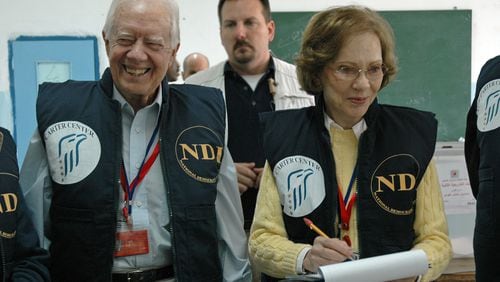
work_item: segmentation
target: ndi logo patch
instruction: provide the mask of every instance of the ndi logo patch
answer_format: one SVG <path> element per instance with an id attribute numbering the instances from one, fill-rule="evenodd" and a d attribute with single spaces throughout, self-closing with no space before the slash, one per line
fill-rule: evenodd
<path id="1" fill-rule="evenodd" d="M 45 130 L 44 135 L 48 160 L 51 174 L 53 181 L 60 184 L 74 184 L 86 178 L 96 167 L 100 158 L 101 152 L 101 145 L 98 137 L 92 128 L 78 121 L 63 121 L 50 126 Z"/>
<path id="2" fill-rule="evenodd" d="M 500 79 L 496 79 L 489 82 L 482 87 L 478 95 L 477 104 L 477 127 L 479 131 L 485 132 L 493 130 L 500 126 Z"/>
<path id="3" fill-rule="evenodd" d="M 417 183 L 417 179 L 421 173 L 420 166 L 415 157 L 409 154 L 397 154 L 384 159 L 376 168 L 371 177 L 371 189 L 372 197 L 379 206 L 386 211 L 392 214 L 400 216 L 411 215 L 414 211 Z"/>
<path id="4" fill-rule="evenodd" d="M 224 146 L 223 140 L 216 132 L 209 128 L 201 125 L 197 125 L 184 129 L 177 137 L 175 145 L 176 151 L 176 157 L 179 165 L 184 172 L 192 178 L 200 182 L 213 184 L 217 182 L 218 172 L 222 161 Z"/>
<path id="5" fill-rule="evenodd" d="M 318 162 L 308 157 L 296 155 L 282 159 L 275 166 L 273 172 L 278 189 L 281 204 L 283 207 L 283 212 L 289 216 L 294 217 L 301 217 L 310 213 L 319 206 L 325 197 L 324 175 L 321 167 Z"/>

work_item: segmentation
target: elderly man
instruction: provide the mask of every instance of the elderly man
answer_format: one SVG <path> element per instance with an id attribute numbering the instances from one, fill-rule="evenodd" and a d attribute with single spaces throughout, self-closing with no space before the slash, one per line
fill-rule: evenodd
<path id="1" fill-rule="evenodd" d="M 178 7 L 174 0 L 113 0 L 102 32 L 110 65 L 98 82 L 69 81 L 64 83 L 46 83 L 40 87 L 37 105 L 38 129 L 34 135 L 22 169 L 23 181 L 22 186 L 31 207 L 35 210 L 37 227 L 42 231 L 53 258 L 51 273 L 55 281 L 152 281 L 172 279 L 179 281 L 246 281 L 251 280 L 235 173 L 231 157 L 224 146 L 225 116 L 222 94 L 216 89 L 185 85 L 169 85 L 165 77 L 168 67 L 172 64 L 179 46 Z"/>
<path id="2" fill-rule="evenodd" d="M 206 69 L 209 68 L 209 62 L 208 58 L 204 55 L 200 53 L 195 52 L 190 54 L 184 59 L 183 64 L 183 70 L 182 72 L 183 80 L 185 80 L 190 76 L 196 73 Z"/>
<path id="3" fill-rule="evenodd" d="M 271 56 L 269 49 L 269 43 L 274 39 L 275 24 L 271 17 L 269 0 L 220 0 L 218 6 L 221 40 L 228 56 L 228 60 L 188 78 L 186 83 L 196 84 L 220 88 L 224 94 L 227 108 L 228 130 L 228 147 L 235 162 L 238 175 L 238 183 L 243 205 L 245 222 L 245 229 L 249 230 L 254 214 L 257 190 L 265 160 L 261 136 L 259 130 L 259 114 L 270 111 L 310 106 L 314 105 L 314 98 L 300 89 L 294 66 Z"/>

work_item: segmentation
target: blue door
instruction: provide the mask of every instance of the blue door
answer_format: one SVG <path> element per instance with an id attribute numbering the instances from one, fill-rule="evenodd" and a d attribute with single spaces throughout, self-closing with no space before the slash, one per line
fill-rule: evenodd
<path id="1" fill-rule="evenodd" d="M 19 164 L 23 161 L 31 137 L 36 127 L 36 119 L 35 106 L 38 90 L 38 85 L 44 82 L 62 82 L 69 79 L 76 80 L 96 80 L 99 76 L 97 41 L 95 37 L 27 37 L 23 36 L 9 41 L 9 58 L 10 84 L 14 113 L 14 137 L 17 143 Z"/>

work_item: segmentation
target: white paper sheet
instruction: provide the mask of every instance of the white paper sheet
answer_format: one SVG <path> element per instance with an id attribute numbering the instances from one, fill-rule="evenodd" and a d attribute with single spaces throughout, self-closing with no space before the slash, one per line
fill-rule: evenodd
<path id="1" fill-rule="evenodd" d="M 379 256 L 341 263 L 324 266 L 320 267 L 319 272 L 323 277 L 325 282 L 356 282 L 363 281 L 380 282 L 410 277 L 415 277 L 426 273 L 428 269 L 428 261 L 424 251 L 420 250 L 414 250 Z"/>
<path id="2" fill-rule="evenodd" d="M 455 156 L 440 156 L 436 157 L 436 166 L 441 186 L 445 211 L 447 215 L 474 214 L 476 210 L 476 201 L 472 194 L 464 155 Z"/>

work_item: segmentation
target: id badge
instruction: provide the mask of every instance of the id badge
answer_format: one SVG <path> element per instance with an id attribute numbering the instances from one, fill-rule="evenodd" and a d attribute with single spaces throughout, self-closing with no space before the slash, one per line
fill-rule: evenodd
<path id="1" fill-rule="evenodd" d="M 149 249 L 148 230 L 131 230 L 129 231 L 120 231 L 116 233 L 116 240 L 114 256 L 117 257 L 123 257 L 127 256 L 140 255 L 149 253 Z"/>
<path id="2" fill-rule="evenodd" d="M 139 198 L 131 203 L 133 206 L 129 224 L 124 220 L 119 221 L 117 226 L 115 250 L 114 255 L 116 257 L 122 257 L 127 256 L 140 255 L 149 253 L 149 241 L 148 232 L 149 220 L 147 204 L 147 200 Z"/>

